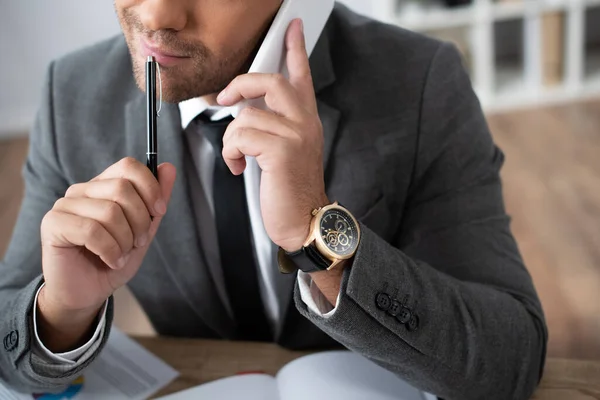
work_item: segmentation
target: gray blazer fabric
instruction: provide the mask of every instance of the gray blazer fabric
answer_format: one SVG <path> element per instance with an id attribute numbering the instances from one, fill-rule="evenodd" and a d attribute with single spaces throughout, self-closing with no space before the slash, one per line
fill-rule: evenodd
<path id="1" fill-rule="evenodd" d="M 447 399 L 527 399 L 533 392 L 543 369 L 547 334 L 542 308 L 509 228 L 509 219 L 504 210 L 499 173 L 504 157 L 493 143 L 479 105 L 457 51 L 449 45 L 358 16 L 338 5 L 310 61 L 325 135 L 325 178 L 328 198 L 342 202 L 360 220 L 363 237 L 352 267 L 345 271 L 338 310 L 328 319 L 312 315 L 300 298 L 294 275 L 280 275 L 276 284 L 283 316 L 274 333 L 273 341 L 289 348 L 326 348 L 342 346 L 362 354 L 420 388 Z M 50 67 L 25 167 L 26 194 L 11 243 L 0 268 L 0 354 L 0 379 L 13 387 L 31 391 L 61 388 L 94 361 L 109 332 L 88 352 L 89 360 L 68 367 L 45 362 L 32 353 L 32 300 L 42 280 L 39 229 L 43 216 L 73 183 L 87 181 L 126 155 L 145 159 L 145 96 L 137 88 L 132 77 L 130 56 L 123 38 L 118 37 L 55 61 Z M 129 285 L 160 334 L 183 337 L 231 338 L 235 328 L 216 292 L 201 249 L 191 193 L 198 180 L 190 170 L 190 155 L 181 129 L 177 105 L 166 106 L 159 121 L 161 160 L 172 162 L 179 171 L 168 212 L 140 270 Z M 417 320 L 403 325 L 382 298 L 400 301 Z M 112 322 L 112 301 L 107 322 Z"/>

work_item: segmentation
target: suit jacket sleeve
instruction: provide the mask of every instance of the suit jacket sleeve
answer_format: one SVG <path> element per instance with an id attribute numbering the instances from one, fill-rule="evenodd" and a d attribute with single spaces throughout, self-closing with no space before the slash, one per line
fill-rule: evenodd
<path id="1" fill-rule="evenodd" d="M 25 186 L 25 195 L 10 244 L 4 258 L 0 263 L 0 342 L 0 381 L 15 389 L 28 392 L 52 391 L 59 390 L 75 378 L 94 360 L 95 356 L 104 345 L 108 336 L 113 309 L 111 300 L 107 309 L 107 327 L 102 338 L 95 343 L 80 357 L 81 361 L 71 365 L 67 365 L 50 361 L 35 354 L 32 344 L 35 339 L 33 331 L 33 306 L 36 293 L 43 281 L 41 263 L 40 225 L 44 215 L 52 208 L 55 201 L 64 195 L 68 184 L 61 171 L 61 164 L 54 140 L 53 107 L 54 95 L 52 78 L 54 67 L 51 66 L 47 75 L 40 108 L 30 138 L 30 149 L 23 171 Z"/>
<path id="2" fill-rule="evenodd" d="M 547 331 L 541 306 L 509 227 L 509 219 L 504 209 L 499 171 L 503 162 L 503 154 L 493 143 L 484 117 L 458 53 L 452 46 L 441 44 L 432 60 L 422 95 L 417 154 L 407 201 L 400 226 L 393 241 L 388 243 L 364 226 L 362 239 L 351 267 L 345 270 L 337 310 L 326 319 L 310 312 L 296 290 L 295 299 L 298 310 L 321 329 L 346 347 L 367 357 L 420 388 L 447 399 L 525 399 L 530 397 L 540 379 L 545 358 Z M 411 323 L 402 323 L 393 305 L 387 304 L 382 292 L 403 304 L 414 317 Z"/>

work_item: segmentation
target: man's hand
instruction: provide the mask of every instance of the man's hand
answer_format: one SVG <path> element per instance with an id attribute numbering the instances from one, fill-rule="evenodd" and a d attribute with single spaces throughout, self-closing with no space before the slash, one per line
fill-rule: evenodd
<path id="1" fill-rule="evenodd" d="M 97 177 L 86 183 L 73 185 L 45 216 L 41 224 L 42 262 L 45 284 L 38 298 L 38 320 L 39 332 L 45 345 L 53 352 L 64 352 L 81 344 L 103 304 L 114 291 L 127 283 L 137 272 L 166 211 L 176 174 L 174 167 L 168 163 L 159 166 L 159 183 L 146 166 L 131 158 L 126 158 L 110 167 Z"/>
<path id="2" fill-rule="evenodd" d="M 306 51 L 301 20 L 294 20 L 288 29 L 286 40 L 289 81 L 279 74 L 248 74 L 237 77 L 219 96 L 217 100 L 222 106 L 231 106 L 244 99 L 253 99 L 263 97 L 271 112 L 248 107 L 243 110 L 235 121 L 231 123 L 224 137 L 223 157 L 232 172 L 238 176 L 246 167 L 245 156 L 255 156 L 262 171 L 260 192 L 261 210 L 266 231 L 273 242 L 287 251 L 299 250 L 308 236 L 312 210 L 330 203 L 325 193 L 322 155 L 323 151 L 323 131 L 318 113 L 308 57 Z"/>

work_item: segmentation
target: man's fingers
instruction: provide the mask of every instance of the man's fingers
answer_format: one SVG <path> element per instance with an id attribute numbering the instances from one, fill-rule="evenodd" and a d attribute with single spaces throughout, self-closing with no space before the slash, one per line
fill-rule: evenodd
<path id="1" fill-rule="evenodd" d="M 273 148 L 283 142 L 276 136 L 256 129 L 244 127 L 240 127 L 229 132 L 229 137 L 226 142 L 224 140 L 223 156 L 224 160 L 234 175 L 240 175 L 244 170 L 246 166 L 245 155 L 260 158 L 264 151 L 269 151 L 270 154 L 278 154 L 277 149 Z M 269 168 L 267 160 L 261 160 L 261 168 L 264 170 Z"/>
<path id="2" fill-rule="evenodd" d="M 295 19 L 290 25 L 286 34 L 286 47 L 287 51 L 286 62 L 289 74 L 290 83 L 295 88 L 305 105 L 314 107 L 316 110 L 315 95 L 308 54 L 306 50 L 305 34 L 304 36 L 303 21 L 300 19 Z"/>
<path id="3" fill-rule="evenodd" d="M 264 97 L 265 103 L 271 110 L 280 115 L 292 118 L 296 117 L 302 113 L 301 103 L 299 98 L 289 81 L 282 74 L 269 74 L 251 73 L 238 76 L 220 93 L 217 100 L 221 106 L 231 106 L 245 99 L 255 99 Z"/>
<path id="4" fill-rule="evenodd" d="M 241 75 L 234 79 L 219 95 L 217 99 L 218 103 L 223 106 L 232 106 L 245 99 L 255 99 L 264 97 L 266 105 L 277 114 L 293 119 L 300 118 L 307 113 L 315 114 L 317 109 L 309 61 L 307 54 L 302 20 L 296 19 L 290 25 L 286 34 L 286 63 L 289 74 L 289 81 L 281 74 L 266 74 L 254 73 Z"/>
<path id="5" fill-rule="evenodd" d="M 92 181 L 111 179 L 125 179 L 131 182 L 133 186 L 146 205 L 152 216 L 162 216 L 166 211 L 166 201 L 162 196 L 161 187 L 148 168 L 143 164 L 131 157 L 127 157 L 107 169 Z"/>
<path id="6" fill-rule="evenodd" d="M 151 212 L 135 189 L 132 183 L 128 180 L 121 178 L 119 179 L 108 179 L 73 185 L 67 191 L 65 198 L 72 199 L 85 197 L 90 199 L 107 200 L 119 205 L 125 215 L 128 225 L 133 233 L 136 247 L 143 247 L 149 241 L 150 217 Z M 69 210 L 62 210 L 77 214 L 79 213 Z M 93 217 L 88 214 L 81 216 Z"/>
<path id="7" fill-rule="evenodd" d="M 223 139 L 224 142 L 228 140 L 231 134 L 238 127 L 252 128 L 261 131 L 275 135 L 287 137 L 296 135 L 296 132 L 293 128 L 289 120 L 271 112 L 249 106 L 244 108 L 235 120 L 230 125 Z"/>
<path id="8" fill-rule="evenodd" d="M 176 179 L 176 168 L 172 164 L 168 163 L 164 163 L 158 166 L 158 178 L 160 187 L 160 191 L 162 199 L 164 199 L 166 206 L 170 203 L 172 192 Z"/>
<path id="9" fill-rule="evenodd" d="M 67 247 L 77 246 L 86 248 L 92 253 L 96 255 L 107 265 L 113 269 L 120 269 L 124 267 L 128 260 L 127 255 L 123 253 L 119 244 L 111 234 L 105 229 L 101 223 L 93 219 L 59 211 L 53 210 L 47 213 L 42 222 L 42 232 L 45 232 L 42 238 L 42 246 Z"/>
<path id="10" fill-rule="evenodd" d="M 165 202 L 165 208 L 169 205 L 171 198 L 172 192 L 176 179 L 176 168 L 172 164 L 168 163 L 164 163 L 158 166 L 158 179 L 160 186 L 161 195 Z M 151 224 L 150 230 L 150 234 L 151 238 L 153 238 L 157 230 L 164 215 L 154 219 Z"/>
<path id="11" fill-rule="evenodd" d="M 53 210 L 71 214 L 94 220 L 100 223 L 117 242 L 119 245 L 123 254 L 129 253 L 134 245 L 134 236 L 130 226 L 120 205 L 112 201 L 87 198 L 69 198 L 65 197 L 58 200 L 54 205 Z"/>
<path id="12" fill-rule="evenodd" d="M 136 247 L 143 247 L 152 239 L 159 225 L 160 217 L 164 215 L 168 203 L 170 199 L 176 175 L 175 167 L 168 163 L 161 164 L 158 169 L 160 184 L 145 166 L 138 162 L 125 159 L 114 165 L 114 169 L 110 168 L 98 177 L 89 182 L 72 185 L 64 196 L 68 198 L 86 197 L 113 201 L 121 206 L 134 235 Z M 113 175 L 118 175 L 118 165 L 130 163 L 133 168 L 126 168 L 127 172 L 123 173 L 124 177 L 108 178 Z M 139 183 L 140 176 L 151 183 Z M 146 187 L 145 194 L 138 192 L 138 188 Z M 155 217 L 156 223 L 151 223 L 151 215 Z M 157 206 L 157 202 L 165 203 Z M 138 171 L 138 166 L 143 167 Z"/>
<path id="13" fill-rule="evenodd" d="M 161 194 L 163 198 L 167 204 L 169 203 L 176 178 L 176 170 L 175 166 L 170 163 L 163 163 L 158 166 L 158 179 L 161 190 Z"/>

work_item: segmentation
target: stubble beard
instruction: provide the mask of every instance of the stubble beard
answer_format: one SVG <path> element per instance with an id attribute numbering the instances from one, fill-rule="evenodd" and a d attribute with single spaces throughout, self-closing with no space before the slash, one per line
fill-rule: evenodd
<path id="1" fill-rule="evenodd" d="M 256 44 L 249 42 L 241 49 L 226 57 L 219 58 L 202 43 L 198 42 L 193 43 L 179 39 L 176 33 L 168 30 L 155 32 L 148 32 L 133 13 L 124 10 L 120 18 L 124 35 L 130 51 L 134 78 L 139 89 L 145 92 L 145 60 L 138 54 L 139 41 L 140 37 L 149 38 L 160 45 L 191 57 L 179 66 L 160 66 L 163 101 L 171 103 L 177 103 L 193 98 L 220 92 L 238 75 L 247 71 L 249 67 L 249 61 Z"/>

